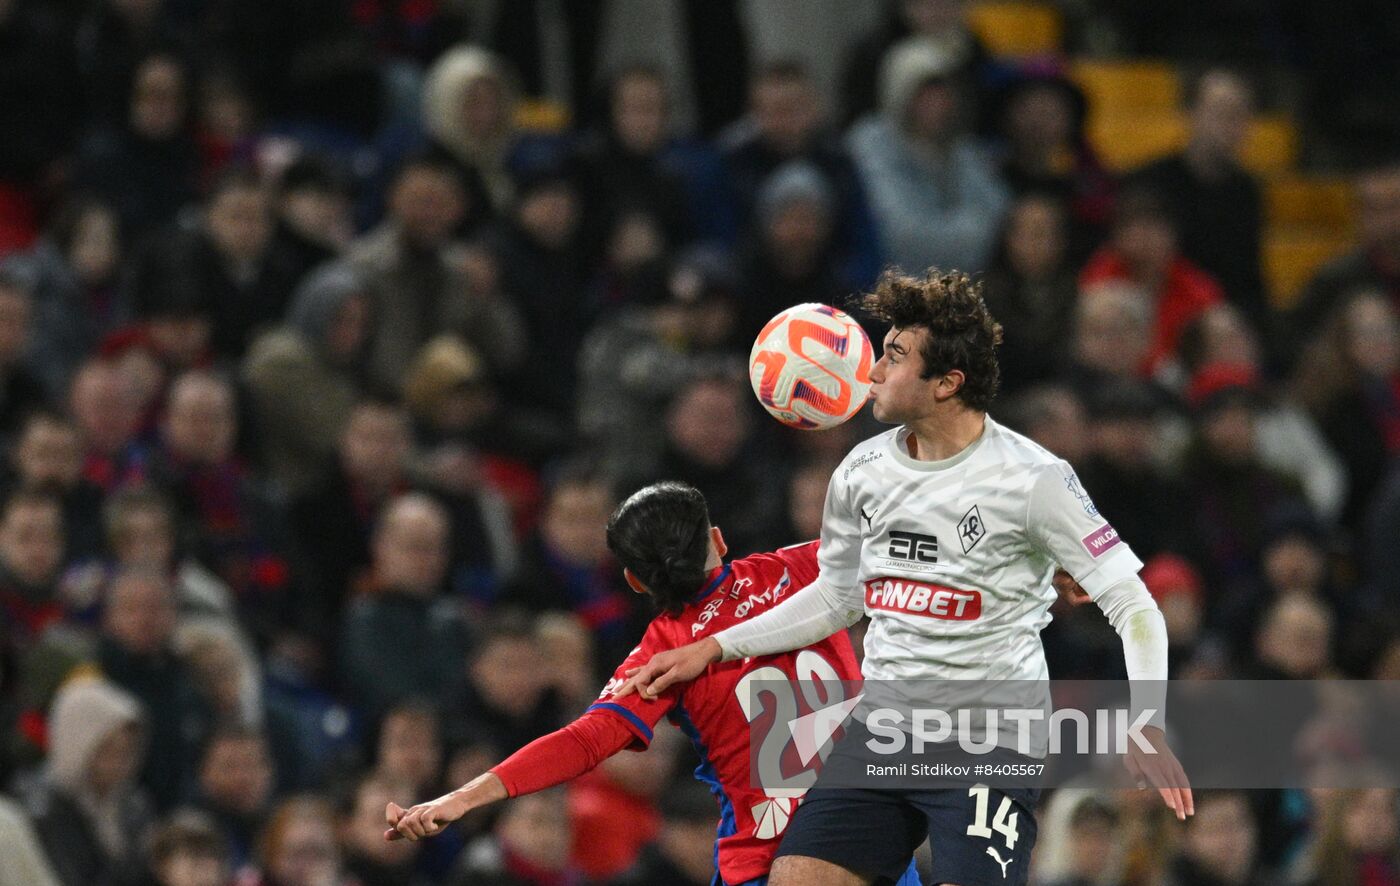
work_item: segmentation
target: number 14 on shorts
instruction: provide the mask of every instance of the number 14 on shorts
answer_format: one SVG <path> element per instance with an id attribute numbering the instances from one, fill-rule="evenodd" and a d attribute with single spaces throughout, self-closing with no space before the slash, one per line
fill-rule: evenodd
<path id="1" fill-rule="evenodd" d="M 1018 838 L 1018 812 L 1013 811 L 1012 799 L 1003 795 L 989 826 L 988 817 L 990 802 L 990 789 L 984 785 L 977 785 L 969 789 L 968 794 L 976 801 L 973 820 L 966 830 L 966 835 L 992 840 L 997 834 L 1004 838 L 1006 848 L 1009 852 L 1013 851 Z M 1012 859 L 1003 859 L 994 845 L 988 845 L 986 852 L 1000 865 L 1004 879 Z"/>

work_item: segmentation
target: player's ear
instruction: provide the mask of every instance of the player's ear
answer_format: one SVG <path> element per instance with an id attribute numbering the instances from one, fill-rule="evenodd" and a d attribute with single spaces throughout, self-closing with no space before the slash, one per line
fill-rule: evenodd
<path id="1" fill-rule="evenodd" d="M 632 590 L 637 593 L 644 595 L 650 593 L 647 588 L 630 569 L 624 567 L 624 579 Z"/>
<path id="2" fill-rule="evenodd" d="M 965 384 L 966 377 L 963 371 L 958 369 L 951 369 L 936 381 L 935 396 L 940 401 L 949 399 L 957 394 Z"/>
<path id="3" fill-rule="evenodd" d="M 722 559 L 728 553 L 728 548 L 720 529 L 715 526 L 711 526 L 710 531 L 710 539 L 718 557 Z"/>

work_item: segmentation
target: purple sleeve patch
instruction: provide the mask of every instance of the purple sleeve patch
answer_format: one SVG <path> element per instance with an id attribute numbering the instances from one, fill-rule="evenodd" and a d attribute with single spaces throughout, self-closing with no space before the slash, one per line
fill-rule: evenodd
<path id="1" fill-rule="evenodd" d="M 1096 559 L 1122 541 L 1116 530 L 1110 525 L 1106 523 L 1082 539 L 1082 543 L 1091 556 Z"/>

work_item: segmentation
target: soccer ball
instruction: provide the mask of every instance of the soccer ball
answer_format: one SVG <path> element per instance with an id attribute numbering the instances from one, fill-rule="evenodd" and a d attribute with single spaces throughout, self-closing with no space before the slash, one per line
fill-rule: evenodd
<path id="1" fill-rule="evenodd" d="M 758 335 L 750 355 L 749 371 L 751 384 L 760 403 L 777 420 L 792 427 L 811 430 L 828 429 L 847 421 L 861 409 L 869 396 L 873 358 L 872 343 L 858 322 L 842 311 L 824 304 L 808 303 L 788 308 L 769 321 Z"/>

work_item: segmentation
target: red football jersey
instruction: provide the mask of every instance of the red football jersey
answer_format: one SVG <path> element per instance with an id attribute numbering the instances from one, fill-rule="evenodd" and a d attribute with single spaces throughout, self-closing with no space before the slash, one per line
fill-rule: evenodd
<path id="1" fill-rule="evenodd" d="M 767 791 L 755 786 L 751 770 L 751 725 L 772 723 L 777 712 L 752 703 L 749 681 L 818 680 L 830 685 L 827 693 L 843 691 L 860 680 L 860 668 L 844 630 L 804 649 L 775 655 L 713 664 L 694 682 L 673 687 L 656 700 L 645 700 L 635 693 L 619 700 L 612 695 L 626 680 L 625 671 L 643 664 L 659 652 L 682 646 L 762 613 L 806 587 L 817 576 L 816 541 L 743 558 L 713 571 L 704 588 L 679 615 L 662 614 L 652 621 L 640 643 L 623 662 L 589 711 L 607 711 L 622 719 L 636 739 L 631 748 L 638 751 L 649 745 L 655 725 L 665 716 L 688 735 L 702 761 L 695 774 L 708 784 L 722 809 L 716 849 L 718 870 L 726 883 L 741 883 L 768 874 L 775 849 L 800 798 L 800 791 Z"/>

